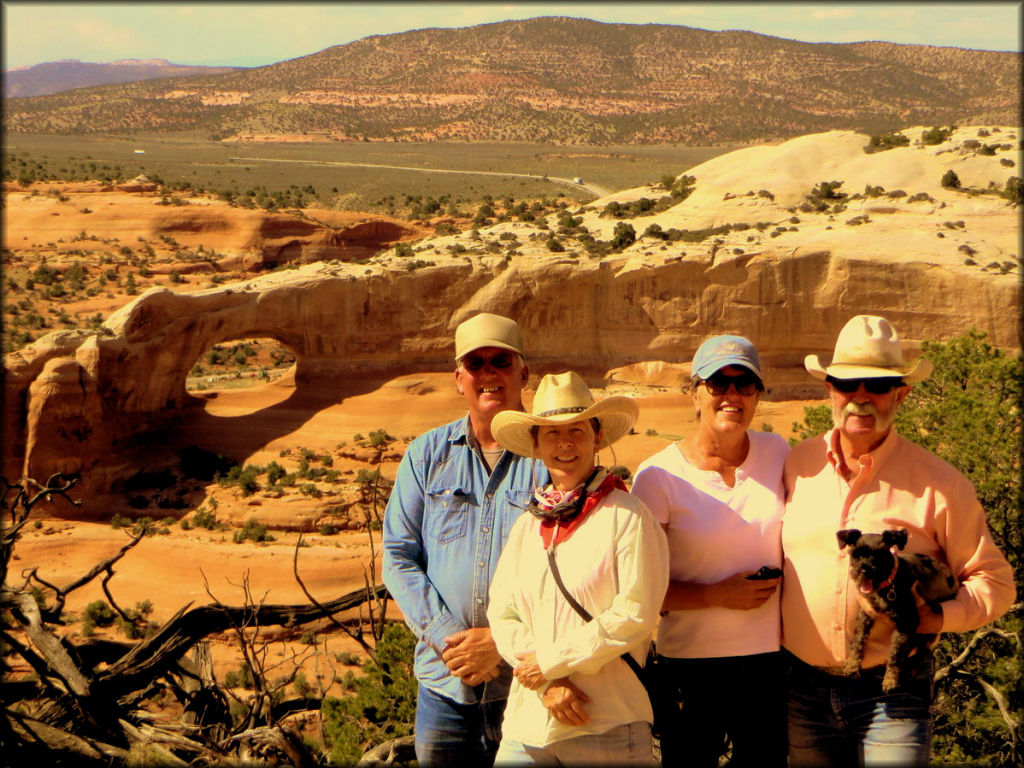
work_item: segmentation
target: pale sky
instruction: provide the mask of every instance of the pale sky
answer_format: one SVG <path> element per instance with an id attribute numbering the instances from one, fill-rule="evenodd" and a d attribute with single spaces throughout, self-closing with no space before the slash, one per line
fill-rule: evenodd
<path id="1" fill-rule="evenodd" d="M 302 56 L 364 37 L 430 27 L 464 27 L 490 22 L 546 16 L 570 16 L 607 22 L 674 24 L 710 30 L 739 29 L 808 42 L 853 42 L 869 40 L 1020 52 L 1021 2 L 928 2 L 924 0 L 878 3 L 850 2 L 705 3 L 665 2 L 493 2 L 343 3 L 91 2 L 57 3 L 20 0 L 3 0 L 3 68 L 12 68 L 62 59 L 102 62 L 131 58 L 162 58 L 178 64 L 259 66 Z"/>

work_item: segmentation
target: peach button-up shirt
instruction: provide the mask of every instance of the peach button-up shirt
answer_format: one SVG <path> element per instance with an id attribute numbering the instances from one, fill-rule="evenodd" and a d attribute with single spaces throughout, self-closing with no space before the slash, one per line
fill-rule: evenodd
<path id="1" fill-rule="evenodd" d="M 957 596 L 943 604 L 942 632 L 966 632 L 987 624 L 1004 614 L 1013 603 L 1015 592 L 1011 567 L 991 538 L 983 510 L 968 479 L 949 464 L 892 431 L 875 451 L 858 457 L 859 471 L 853 474 L 845 464 L 838 445 L 839 431 L 834 430 L 803 442 L 791 450 L 783 472 L 788 498 L 782 526 L 784 573 L 781 603 L 784 647 L 807 664 L 830 670 L 844 665 L 858 610 L 857 592 L 849 578 L 849 556 L 839 548 L 835 533 L 840 529 L 854 528 L 866 533 L 879 533 L 889 528 L 906 528 L 909 535 L 905 552 L 924 553 L 947 563 L 961 584 Z M 892 630 L 891 623 L 878 621 L 868 637 L 863 665 L 865 669 L 885 663 Z"/>

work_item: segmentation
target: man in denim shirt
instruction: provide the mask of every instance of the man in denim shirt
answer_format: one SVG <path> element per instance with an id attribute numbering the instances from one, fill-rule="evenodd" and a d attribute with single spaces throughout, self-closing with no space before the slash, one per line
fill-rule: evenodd
<path id="1" fill-rule="evenodd" d="M 460 324 L 456 330 L 456 387 L 468 403 L 468 415 L 414 439 L 401 462 L 385 515 L 383 534 L 383 579 L 417 638 L 415 672 L 419 683 L 415 731 L 417 760 L 421 766 L 484 766 L 492 764 L 501 734 L 501 721 L 512 676 L 510 667 L 502 661 L 493 642 L 486 617 L 489 584 L 509 531 L 529 500 L 533 485 L 531 460 L 503 450 L 491 434 L 492 417 L 503 410 L 523 410 L 520 393 L 529 376 L 519 326 L 510 319 L 483 312 Z M 548 470 L 538 464 L 536 481 L 545 482 Z"/>

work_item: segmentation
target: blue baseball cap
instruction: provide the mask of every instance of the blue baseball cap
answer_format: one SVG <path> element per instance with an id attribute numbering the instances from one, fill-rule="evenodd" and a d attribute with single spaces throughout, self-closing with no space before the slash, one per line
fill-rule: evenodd
<path id="1" fill-rule="evenodd" d="M 692 361 L 691 376 L 705 380 L 724 367 L 732 365 L 746 368 L 762 379 L 758 354 L 752 342 L 742 336 L 728 335 L 718 335 L 706 339 L 697 350 Z"/>

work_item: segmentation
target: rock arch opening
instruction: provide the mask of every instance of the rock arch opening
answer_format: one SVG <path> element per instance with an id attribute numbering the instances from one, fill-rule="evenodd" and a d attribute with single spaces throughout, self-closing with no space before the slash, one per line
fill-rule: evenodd
<path id="1" fill-rule="evenodd" d="M 185 384 L 186 392 L 193 394 L 213 390 L 252 388 L 283 379 L 293 383 L 297 352 L 274 337 L 250 337 L 218 342 L 212 344 L 200 354 L 188 372 Z"/>

